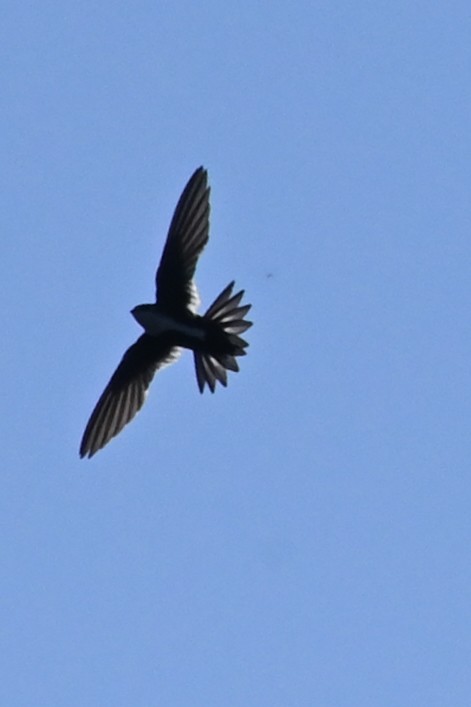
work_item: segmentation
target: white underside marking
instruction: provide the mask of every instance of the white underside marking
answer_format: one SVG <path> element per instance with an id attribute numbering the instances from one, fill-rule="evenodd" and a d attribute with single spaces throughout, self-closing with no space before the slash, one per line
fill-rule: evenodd
<path id="1" fill-rule="evenodd" d="M 201 302 L 199 295 L 199 293 L 194 281 L 191 281 L 190 286 L 190 299 L 189 308 L 192 313 L 196 314 Z"/>
<path id="2" fill-rule="evenodd" d="M 160 364 L 159 368 L 160 370 L 172 364 L 176 361 L 177 361 L 180 356 L 183 350 L 179 347 L 174 347 L 171 351 L 168 357 Z"/>

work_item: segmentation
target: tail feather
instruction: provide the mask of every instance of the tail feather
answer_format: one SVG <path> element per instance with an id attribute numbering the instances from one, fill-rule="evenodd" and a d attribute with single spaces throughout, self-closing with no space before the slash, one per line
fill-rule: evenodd
<path id="1" fill-rule="evenodd" d="M 222 354 L 217 356 L 218 362 L 225 368 L 234 372 L 239 372 L 239 366 L 237 362 L 235 357 L 229 354 Z"/>
<path id="2" fill-rule="evenodd" d="M 225 387 L 227 386 L 227 376 L 226 367 L 217 359 L 208 355 L 204 355 L 195 352 L 195 365 L 198 384 L 200 391 L 203 392 L 206 383 L 212 392 L 215 391 L 217 380 Z M 229 370 L 236 370 L 233 368 Z"/>
<path id="3" fill-rule="evenodd" d="M 198 385 L 201 394 L 206 384 L 213 393 L 218 382 L 225 387 L 227 383 L 227 370 L 237 372 L 239 368 L 236 357 L 245 355 L 248 343 L 238 335 L 244 332 L 252 326 L 252 322 L 244 319 L 252 305 L 239 306 L 244 293 L 243 289 L 232 296 L 232 292 L 235 283 L 231 282 L 220 294 L 209 308 L 203 317 L 218 325 L 219 350 L 209 351 L 194 351 L 195 368 Z"/>

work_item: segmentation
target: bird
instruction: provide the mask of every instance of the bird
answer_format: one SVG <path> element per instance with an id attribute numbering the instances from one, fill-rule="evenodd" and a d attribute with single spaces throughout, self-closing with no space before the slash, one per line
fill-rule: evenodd
<path id="1" fill-rule="evenodd" d="M 173 215 L 156 275 L 156 303 L 136 305 L 130 312 L 145 332 L 126 351 L 98 401 L 88 421 L 81 441 L 79 453 L 81 458 L 92 456 L 110 442 L 135 416 L 142 407 L 155 373 L 165 366 L 175 362 L 184 348 L 193 351 L 196 379 L 200 393 L 204 392 L 206 386 L 214 394 L 218 382 L 225 387 L 227 383 L 227 371 L 237 372 L 239 368 L 237 358 L 246 354 L 248 342 L 239 336 L 254 324 L 245 318 L 251 308 L 251 304 L 242 304 L 244 289 L 233 294 L 235 282 L 230 282 L 221 292 L 203 315 L 198 315 L 199 297 L 194 278 L 197 261 L 209 239 L 210 193 L 207 170 L 200 166 L 191 176 L 180 197 Z"/>

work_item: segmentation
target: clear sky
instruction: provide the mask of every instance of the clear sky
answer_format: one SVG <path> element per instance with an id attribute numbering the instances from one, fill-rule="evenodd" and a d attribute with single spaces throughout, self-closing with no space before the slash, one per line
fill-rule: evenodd
<path id="1" fill-rule="evenodd" d="M 471 17 L 468 2 L 337 2 L 103 1 L 21 3 L 4 0 L 0 23 L 1 91 L 0 294 L 2 302 L 2 446 L 0 484 L 0 705 L 7 707 L 408 707 L 467 707 L 471 702 Z M 129 309 L 153 298 L 155 273 L 172 211 L 187 179 L 200 163 L 207 167 L 212 188 L 211 237 L 196 274 L 204 309 L 232 278 L 253 304 L 249 354 L 225 390 L 199 395 L 190 353 L 155 377 L 145 408 L 125 430 L 92 460 L 78 460 L 78 445 L 89 414 L 122 355 L 141 332 Z"/>

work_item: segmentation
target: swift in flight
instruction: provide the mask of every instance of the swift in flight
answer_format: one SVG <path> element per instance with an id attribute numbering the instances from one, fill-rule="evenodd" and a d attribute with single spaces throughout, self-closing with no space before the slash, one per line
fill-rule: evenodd
<path id="1" fill-rule="evenodd" d="M 170 226 L 166 242 L 156 276 L 156 303 L 136 305 L 131 313 L 145 331 L 135 343 L 127 350 L 96 405 L 87 424 L 80 446 L 80 457 L 91 457 L 102 448 L 130 422 L 141 408 L 154 375 L 160 368 L 175 361 L 184 347 L 193 351 L 197 383 L 201 394 L 207 385 L 213 394 L 217 383 L 227 386 L 227 371 L 239 371 L 237 357 L 245 355 L 248 344 L 240 335 L 253 324 L 244 318 L 252 305 L 241 305 L 244 290 L 233 294 L 234 282 L 230 283 L 219 295 L 203 316 L 196 314 L 199 299 L 193 278 L 198 258 L 207 243 L 209 235 L 210 191 L 207 181 L 207 172 L 201 166 L 194 173 L 188 182 L 177 204 Z"/>

